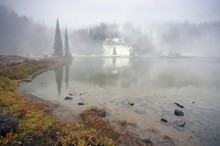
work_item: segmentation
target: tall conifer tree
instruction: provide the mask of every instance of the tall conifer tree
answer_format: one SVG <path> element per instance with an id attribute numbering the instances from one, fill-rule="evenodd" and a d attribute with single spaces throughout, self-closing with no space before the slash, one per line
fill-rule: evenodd
<path id="1" fill-rule="evenodd" d="M 64 48 L 65 52 L 65 56 L 70 58 L 71 57 L 72 57 L 69 47 L 68 39 L 67 28 L 65 30 L 65 47 Z"/>
<path id="2" fill-rule="evenodd" d="M 63 56 L 63 48 L 61 36 L 60 32 L 59 23 L 58 19 L 57 18 L 56 29 L 55 35 L 54 50 L 54 55 L 57 56 Z"/>

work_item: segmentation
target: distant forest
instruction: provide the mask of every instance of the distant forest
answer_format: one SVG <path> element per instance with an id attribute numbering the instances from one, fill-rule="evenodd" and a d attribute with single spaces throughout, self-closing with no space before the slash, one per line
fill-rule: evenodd
<path id="1" fill-rule="evenodd" d="M 72 31 L 69 31 L 69 39 L 70 49 L 73 54 L 89 55 L 94 54 L 101 55 L 103 50 L 102 45 L 105 40 L 117 37 L 121 37 L 126 41 L 127 45 L 132 46 L 135 50 L 137 54 L 147 55 L 150 54 L 159 54 L 168 51 L 174 51 L 182 53 L 187 53 L 203 55 L 220 56 L 220 21 L 195 24 L 186 21 L 184 22 L 172 22 L 152 24 L 147 26 L 141 26 L 145 28 L 135 26 L 131 23 L 126 23 L 122 26 L 115 24 L 108 24 L 102 23 L 98 25 Z M 12 10 L 0 5 L 0 54 L 32 55 L 40 55 L 51 54 L 53 50 L 55 31 L 56 20 L 54 20 L 54 28 L 51 28 L 41 23 L 35 23 L 32 19 L 25 16 L 19 16 Z M 61 28 L 62 41 L 64 41 L 64 30 Z"/>
<path id="2" fill-rule="evenodd" d="M 31 19 L 26 17 L 26 16 L 19 17 L 14 11 L 0 5 L 0 53 L 3 54 L 10 54 L 27 55 L 31 55 L 40 54 L 43 52 L 49 52 L 48 48 L 52 48 L 53 44 L 51 44 L 53 39 L 51 37 L 51 33 L 49 29 L 45 25 L 41 24 L 34 23 Z"/>

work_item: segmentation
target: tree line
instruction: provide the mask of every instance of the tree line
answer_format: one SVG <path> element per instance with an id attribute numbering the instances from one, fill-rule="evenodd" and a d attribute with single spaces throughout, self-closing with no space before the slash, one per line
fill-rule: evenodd
<path id="1" fill-rule="evenodd" d="M 94 54 L 101 55 L 103 52 L 103 43 L 106 39 L 119 38 L 123 38 L 128 45 L 134 48 L 135 52 L 138 54 L 156 54 L 168 50 L 173 50 L 179 52 L 194 52 L 198 53 L 220 55 L 220 44 L 219 46 L 220 38 L 220 21 L 202 23 L 196 24 L 185 21 L 185 22 L 170 23 L 172 22 L 164 23 L 159 23 L 149 26 L 145 26 L 139 27 L 135 26 L 131 23 L 125 23 L 124 25 L 110 24 L 102 23 L 98 25 L 75 30 L 69 33 L 69 38 L 66 30 L 65 29 L 64 46 L 61 37 L 62 36 L 58 20 L 57 23 L 56 30 L 47 26 L 42 23 L 37 23 L 25 16 L 19 16 L 12 10 L 0 5 L 0 54 L 32 55 L 38 55 L 51 54 L 59 56 L 67 56 L 70 54 L 70 50 L 73 54 L 88 55 Z M 55 39 L 54 36 L 54 31 L 55 33 Z"/>
<path id="2" fill-rule="evenodd" d="M 7 8 L 1 5 L 0 6 L 0 54 L 6 54 L 27 55 L 41 55 L 49 53 L 51 50 L 47 48 L 51 48 L 51 44 L 53 40 L 51 36 L 53 34 L 51 29 L 42 23 L 36 23 L 31 19 L 25 16 L 18 16 L 14 11 Z"/>

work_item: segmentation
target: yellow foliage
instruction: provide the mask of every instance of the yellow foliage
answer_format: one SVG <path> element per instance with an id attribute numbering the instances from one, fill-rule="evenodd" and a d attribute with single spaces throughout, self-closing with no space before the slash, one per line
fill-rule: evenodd
<path id="1" fill-rule="evenodd" d="M 110 123 L 102 120 L 98 115 L 100 111 L 96 109 L 92 109 L 85 111 L 82 115 L 83 121 L 78 123 L 63 123 L 55 119 L 49 114 L 53 110 L 48 105 L 43 102 L 39 102 L 33 103 L 29 98 L 19 95 L 16 91 L 19 81 L 9 80 L 12 79 L 23 79 L 38 69 L 54 66 L 56 62 L 51 61 L 49 62 L 45 61 L 27 63 L 9 67 L 1 68 L 0 71 L 0 106 L 5 106 L 13 116 L 19 118 L 19 124 L 17 130 L 14 132 L 9 132 L 4 138 L 0 136 L 0 145 L 18 145 L 18 142 L 22 142 L 23 145 L 33 145 L 37 143 L 40 145 L 67 145 L 83 146 L 92 145 L 96 146 L 101 145 L 112 146 L 117 144 L 118 137 L 118 133 L 111 127 Z M 16 68 L 16 74 L 14 71 Z"/>

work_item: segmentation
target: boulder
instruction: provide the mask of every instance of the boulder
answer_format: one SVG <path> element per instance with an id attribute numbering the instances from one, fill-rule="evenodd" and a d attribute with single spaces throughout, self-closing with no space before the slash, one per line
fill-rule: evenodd
<path id="1" fill-rule="evenodd" d="M 180 110 L 176 109 L 175 110 L 174 114 L 177 116 L 184 116 L 184 112 Z"/>
<path id="2" fill-rule="evenodd" d="M 1 136 L 5 137 L 7 133 L 11 131 L 15 131 L 16 130 L 19 123 L 19 120 L 18 119 L 13 117 L 10 113 L 6 112 L 4 112 L 0 114 L 0 136 Z"/>

